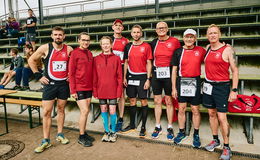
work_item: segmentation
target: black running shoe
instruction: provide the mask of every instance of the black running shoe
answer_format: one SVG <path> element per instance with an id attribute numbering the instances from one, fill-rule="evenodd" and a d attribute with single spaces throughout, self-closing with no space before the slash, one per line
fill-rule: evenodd
<path id="1" fill-rule="evenodd" d="M 93 145 L 91 141 L 89 140 L 84 136 L 85 137 L 81 138 L 79 136 L 78 141 L 78 143 L 84 146 L 85 147 L 91 147 Z"/>
<path id="2" fill-rule="evenodd" d="M 146 135 L 146 131 L 145 127 L 141 127 L 141 129 L 139 135 L 140 138 L 145 138 Z"/>
<path id="3" fill-rule="evenodd" d="M 84 134 L 87 140 L 90 140 L 88 141 L 94 142 L 95 140 L 95 138 L 87 134 L 87 132 L 84 133 Z"/>
<path id="4" fill-rule="evenodd" d="M 128 127 L 127 125 L 127 127 L 123 129 L 121 133 L 127 134 L 126 133 L 134 132 L 135 130 L 135 128 L 131 128 L 130 124 Z"/>

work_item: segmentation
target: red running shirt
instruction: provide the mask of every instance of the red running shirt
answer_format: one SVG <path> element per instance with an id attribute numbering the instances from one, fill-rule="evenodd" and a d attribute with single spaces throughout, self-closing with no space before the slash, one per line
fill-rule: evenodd
<path id="1" fill-rule="evenodd" d="M 146 66 L 147 64 L 147 60 L 151 60 L 153 59 L 152 55 L 152 51 L 150 45 L 147 43 L 143 42 L 142 44 L 138 45 L 134 45 L 131 43 L 129 43 L 125 49 L 124 59 L 128 59 L 128 70 L 131 74 L 135 75 L 146 74 L 147 72 Z"/>
<path id="2" fill-rule="evenodd" d="M 176 50 L 172 59 L 172 65 L 174 66 L 178 66 L 178 75 L 182 77 L 196 77 L 201 75 L 201 63 L 203 62 L 206 52 L 207 51 L 203 48 L 199 46 L 196 46 L 192 49 L 188 49 L 180 48 Z"/>
<path id="3" fill-rule="evenodd" d="M 125 46 L 129 43 L 128 39 L 127 39 L 124 37 L 120 38 L 113 38 L 113 45 L 112 49 L 114 54 L 120 57 L 122 65 L 123 63 L 124 65 L 124 58 L 123 60 L 124 54 L 124 50 Z"/>
<path id="4" fill-rule="evenodd" d="M 205 77 L 207 81 L 220 82 L 225 82 L 230 80 L 229 68 L 230 64 L 229 63 L 224 61 L 222 57 L 223 52 L 227 46 L 226 45 L 216 50 L 209 50 L 204 60 L 205 66 Z"/>
<path id="5" fill-rule="evenodd" d="M 165 41 L 163 41 L 157 40 L 155 45 L 154 47 L 152 46 L 154 49 L 154 66 L 159 67 L 169 67 L 170 65 L 171 60 L 174 53 L 176 49 L 181 47 L 180 43 L 178 39 L 173 37 L 168 37 L 170 38 Z M 153 43 L 152 44 L 153 46 Z"/>
<path id="6" fill-rule="evenodd" d="M 62 80 L 66 80 L 68 76 L 68 66 L 69 58 L 67 49 L 67 45 L 63 44 L 63 48 L 60 50 L 59 51 L 54 49 L 54 47 L 48 49 L 50 50 L 48 57 L 48 66 L 47 68 L 48 72 L 48 76 L 53 80 L 58 80 L 56 81 Z"/>

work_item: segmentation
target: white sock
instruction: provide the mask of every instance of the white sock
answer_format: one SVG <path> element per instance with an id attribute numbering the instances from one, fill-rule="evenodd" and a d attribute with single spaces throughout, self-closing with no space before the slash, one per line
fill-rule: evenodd
<path id="1" fill-rule="evenodd" d="M 156 124 L 157 129 L 158 128 L 161 128 L 161 125 L 160 124 Z"/>
<path id="2" fill-rule="evenodd" d="M 168 128 L 173 128 L 172 124 L 168 124 Z"/>

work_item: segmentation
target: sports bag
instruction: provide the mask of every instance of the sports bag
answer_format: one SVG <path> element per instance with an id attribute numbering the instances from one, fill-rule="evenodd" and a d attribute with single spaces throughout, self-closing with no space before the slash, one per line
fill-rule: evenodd
<path id="1" fill-rule="evenodd" d="M 229 112 L 240 113 L 260 113 L 260 97 L 259 97 L 254 94 L 250 95 L 252 96 L 244 95 L 237 95 L 237 99 L 235 101 L 231 102 L 229 102 L 228 106 L 228 110 Z"/>

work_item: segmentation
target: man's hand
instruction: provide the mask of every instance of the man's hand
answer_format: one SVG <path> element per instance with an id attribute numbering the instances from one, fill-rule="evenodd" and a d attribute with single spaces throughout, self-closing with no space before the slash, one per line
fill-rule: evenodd
<path id="1" fill-rule="evenodd" d="M 235 101 L 237 98 L 237 92 L 231 91 L 229 95 L 229 97 L 228 101 L 231 102 Z"/>
<path id="2" fill-rule="evenodd" d="M 123 84 L 126 88 L 128 84 L 127 83 L 127 79 L 125 78 L 124 77 Z"/>
<path id="3" fill-rule="evenodd" d="M 147 79 L 144 85 L 144 90 L 147 90 L 150 86 L 150 81 L 151 80 Z"/>
<path id="4" fill-rule="evenodd" d="M 78 99 L 78 97 L 76 93 L 70 95 L 72 96 L 72 97 L 76 99 Z"/>
<path id="5" fill-rule="evenodd" d="M 176 99 L 177 99 L 178 95 L 177 97 L 177 90 L 176 89 L 172 89 L 172 97 Z"/>
<path id="6" fill-rule="evenodd" d="M 41 77 L 39 81 L 43 84 L 49 84 L 49 80 L 44 76 L 42 78 Z"/>

